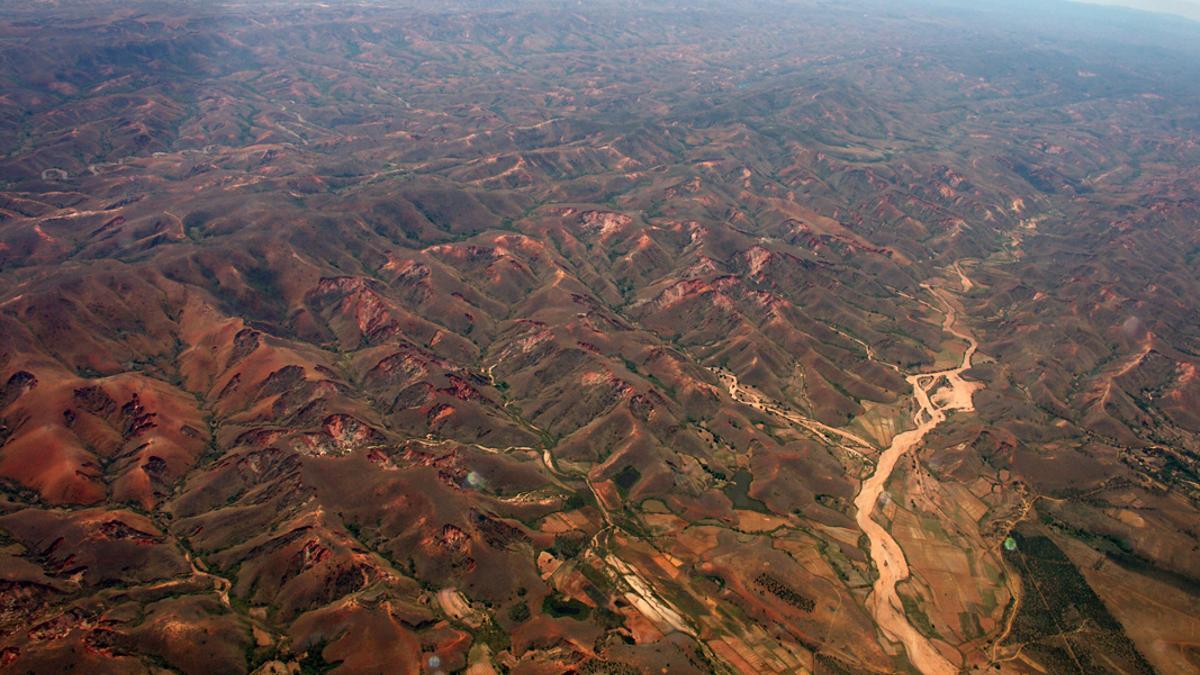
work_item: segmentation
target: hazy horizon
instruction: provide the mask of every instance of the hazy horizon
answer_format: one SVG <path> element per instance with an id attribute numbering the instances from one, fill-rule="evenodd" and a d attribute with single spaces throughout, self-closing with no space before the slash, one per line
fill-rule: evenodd
<path id="1" fill-rule="evenodd" d="M 1171 14 L 1195 20 L 1200 21 L 1200 2 L 1194 2 L 1190 0 L 1074 0 L 1084 4 L 1088 4 L 1126 7 L 1146 11 Z"/>

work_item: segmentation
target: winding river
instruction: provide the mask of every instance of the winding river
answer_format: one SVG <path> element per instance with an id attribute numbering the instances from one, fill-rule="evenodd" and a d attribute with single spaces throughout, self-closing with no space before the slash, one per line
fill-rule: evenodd
<path id="1" fill-rule="evenodd" d="M 973 393 L 980 385 L 969 383 L 962 378 L 962 373 L 969 369 L 977 347 L 976 339 L 956 329 L 957 316 L 953 306 L 938 291 L 930 289 L 946 307 L 943 329 L 969 343 L 958 367 L 942 371 L 910 375 L 906 378 L 913 389 L 918 408 L 914 415 L 916 428 L 897 435 L 879 457 L 874 473 L 864 482 L 855 500 L 857 523 L 869 540 L 871 557 L 879 574 L 868 601 L 868 607 L 881 631 L 889 639 L 903 644 L 909 659 L 922 673 L 939 675 L 956 673 L 960 670 L 934 647 L 932 643 L 911 624 L 905 614 L 896 589 L 897 583 L 909 577 L 910 573 L 903 551 L 884 527 L 872 517 L 887 482 L 900 458 L 919 445 L 926 435 L 944 421 L 949 410 L 973 410 Z M 964 291 L 970 288 L 969 281 L 962 275 Z"/>

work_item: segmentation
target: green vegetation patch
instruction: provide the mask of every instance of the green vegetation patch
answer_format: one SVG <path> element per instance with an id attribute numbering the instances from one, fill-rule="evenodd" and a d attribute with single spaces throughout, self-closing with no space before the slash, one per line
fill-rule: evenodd
<path id="1" fill-rule="evenodd" d="M 971 640 L 982 636 L 984 632 L 980 623 L 977 615 L 971 612 L 961 612 L 959 616 L 961 634 L 965 640 Z"/>
<path id="2" fill-rule="evenodd" d="M 580 620 L 586 619 L 590 613 L 590 608 L 580 601 L 555 594 L 547 596 L 543 601 L 542 612 L 556 618 L 565 617 Z"/>
<path id="3" fill-rule="evenodd" d="M 941 638 L 941 636 L 934 626 L 921 605 L 915 597 L 905 593 L 898 593 L 906 615 L 915 628 L 927 637 L 936 638 Z"/>
<path id="4" fill-rule="evenodd" d="M 760 573 L 754 580 L 754 584 L 788 604 L 805 612 L 812 612 L 815 608 L 815 601 L 808 597 L 798 592 L 779 579 L 768 573 Z"/>
<path id="5" fill-rule="evenodd" d="M 1119 664 L 1121 672 L 1152 673 L 1152 669 L 1126 635 L 1123 628 L 1088 584 L 1078 569 L 1051 539 L 1043 535 L 1014 532 L 1011 536 L 1016 545 L 1012 550 L 1004 546 L 1003 557 L 1019 574 L 1023 589 L 1023 599 L 1005 644 L 1022 644 L 1025 652 L 1055 672 L 1106 672 Z"/>
<path id="6" fill-rule="evenodd" d="M 511 607 L 509 611 L 509 617 L 512 622 L 516 624 L 523 623 L 529 619 L 531 615 L 529 608 L 524 602 L 519 602 Z"/>
<path id="7" fill-rule="evenodd" d="M 339 665 L 341 661 L 332 663 L 326 661 L 322 655 L 322 653 L 327 645 L 326 641 L 320 641 L 310 646 L 306 651 L 304 655 L 299 661 L 300 671 L 302 675 L 317 675 L 331 671 Z"/>
<path id="8" fill-rule="evenodd" d="M 742 469 L 736 472 L 731 480 L 722 491 L 730 499 L 736 509 L 750 510 L 765 513 L 771 513 L 765 504 L 749 496 L 749 489 L 753 478 L 749 471 Z"/>
<path id="9" fill-rule="evenodd" d="M 619 489 L 624 493 L 630 489 L 637 483 L 641 476 L 640 471 L 631 465 L 627 465 L 619 472 L 615 475 L 613 480 Z"/>
<path id="10" fill-rule="evenodd" d="M 508 631 L 499 626 L 495 621 L 489 619 L 475 632 L 475 638 L 479 642 L 487 645 L 492 653 L 499 653 L 508 650 L 511 646 L 511 637 Z"/>

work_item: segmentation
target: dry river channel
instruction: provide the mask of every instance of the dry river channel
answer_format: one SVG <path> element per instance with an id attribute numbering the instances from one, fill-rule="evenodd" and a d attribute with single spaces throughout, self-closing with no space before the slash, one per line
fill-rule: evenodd
<path id="1" fill-rule="evenodd" d="M 888 639 L 903 644 L 909 659 L 922 673 L 940 675 L 957 673 L 960 669 L 952 663 L 923 635 L 912 625 L 905 614 L 896 589 L 897 584 L 911 576 L 906 559 L 900 546 L 884 527 L 872 517 L 898 460 L 921 443 L 925 436 L 945 420 L 949 410 L 973 411 L 973 395 L 979 384 L 965 381 L 961 374 L 969 369 L 977 347 L 976 339 L 956 328 L 957 312 L 940 290 L 929 289 L 941 300 L 946 312 L 943 329 L 969 343 L 960 363 L 956 368 L 935 372 L 909 375 L 906 379 L 912 387 L 918 408 L 914 414 L 915 428 L 897 435 L 879 457 L 874 473 L 864 482 L 855 500 L 857 524 L 869 539 L 871 557 L 879 574 L 868 601 L 868 607 L 881 631 Z M 963 276 L 964 291 L 969 288 L 969 281 Z"/>

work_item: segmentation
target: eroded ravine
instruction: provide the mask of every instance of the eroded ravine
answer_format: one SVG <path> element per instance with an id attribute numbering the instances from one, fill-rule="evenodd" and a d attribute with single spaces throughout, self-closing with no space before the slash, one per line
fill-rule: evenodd
<path id="1" fill-rule="evenodd" d="M 977 347 L 976 339 L 956 328 L 957 314 L 952 304 L 937 290 L 929 289 L 945 306 L 946 314 L 942 329 L 969 343 L 961 362 L 956 368 L 935 372 L 910 375 L 905 378 L 912 387 L 918 408 L 914 414 L 915 428 L 897 435 L 879 457 L 873 474 L 864 481 L 855 501 L 857 523 L 869 539 L 870 555 L 879 574 L 867 604 L 881 631 L 888 639 L 903 644 L 910 662 L 924 674 L 955 674 L 959 670 L 923 635 L 908 621 L 895 586 L 910 575 L 906 559 L 899 545 L 883 526 L 872 517 L 887 483 L 899 459 L 920 444 L 926 435 L 944 421 L 949 410 L 973 410 L 973 393 L 980 385 L 963 380 L 962 373 L 969 369 Z M 964 289 L 969 288 L 969 282 L 963 274 Z"/>
<path id="2" fill-rule="evenodd" d="M 572 476 L 560 470 L 554 461 L 548 448 L 542 448 L 542 460 L 545 468 L 556 484 L 566 487 L 564 481 L 581 478 L 592 495 L 604 522 L 604 526 L 593 536 L 585 548 L 585 552 L 593 552 L 605 566 L 608 577 L 620 586 L 625 587 L 624 598 L 649 621 L 664 633 L 678 631 L 695 639 L 708 662 L 715 666 L 725 664 L 684 616 L 683 612 L 654 589 L 653 585 L 632 563 L 621 558 L 612 545 L 612 534 L 618 528 L 603 494 L 595 487 L 590 475 Z"/>

